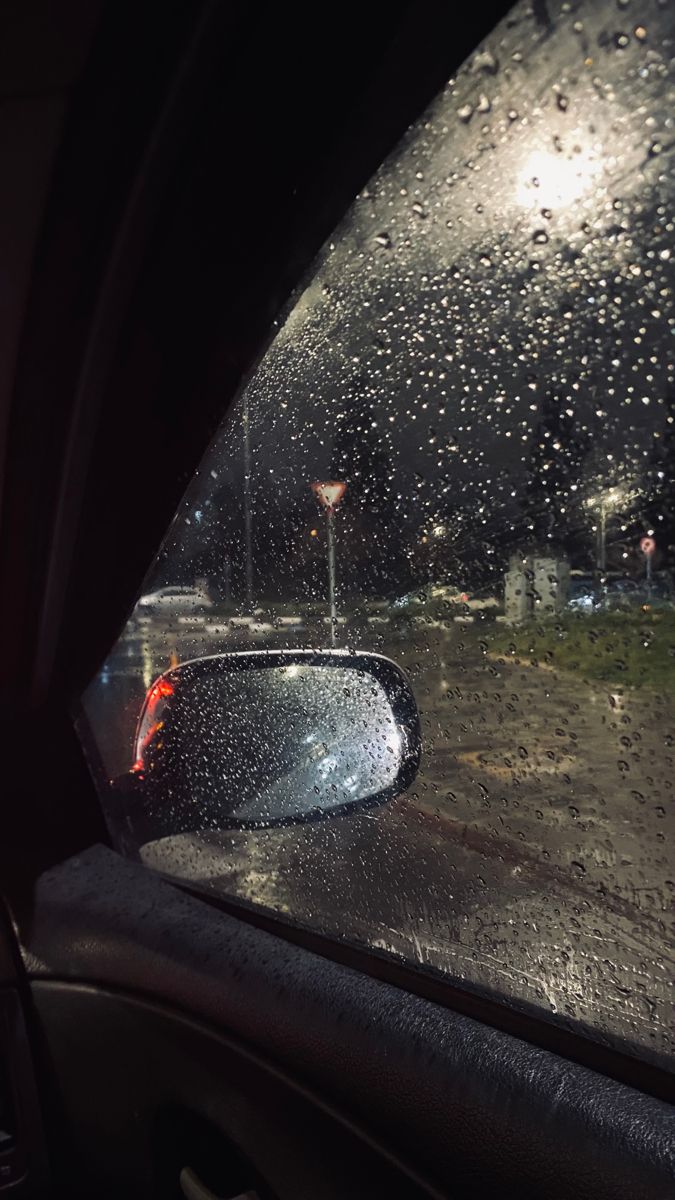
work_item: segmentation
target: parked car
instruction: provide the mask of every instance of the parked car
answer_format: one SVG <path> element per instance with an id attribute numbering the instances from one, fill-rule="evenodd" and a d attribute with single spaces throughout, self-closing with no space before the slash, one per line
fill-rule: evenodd
<path id="1" fill-rule="evenodd" d="M 597 582 L 591 575 L 573 576 L 570 580 L 567 607 L 574 612 L 591 613 L 599 608 L 601 601 L 601 592 Z"/>
<path id="2" fill-rule="evenodd" d="M 212 602 L 207 593 L 202 588 L 186 586 L 172 586 L 161 588 L 141 596 L 137 604 L 137 608 L 148 611 L 159 611 L 170 612 L 177 611 L 194 613 L 212 607 Z"/>
<path id="3" fill-rule="evenodd" d="M 421 607 L 427 603 L 428 597 L 428 593 L 423 587 L 419 587 L 392 599 L 391 604 L 393 609 L 405 609 Z"/>
<path id="4" fill-rule="evenodd" d="M 644 578 L 637 580 L 628 578 L 612 580 L 608 584 L 602 606 L 611 611 L 631 609 L 645 609 L 669 607 L 673 605 L 675 599 L 672 586 L 669 579 L 658 576 L 649 581 Z"/>
<path id="5" fill-rule="evenodd" d="M 426 588 L 420 588 L 405 594 L 392 601 L 392 610 L 410 627 L 442 627 L 451 620 L 466 618 L 483 620 L 493 618 L 502 606 L 493 588 L 485 588 L 474 591 L 464 590 L 450 584 L 435 584 Z"/>
<path id="6" fill-rule="evenodd" d="M 626 611 L 640 609 L 671 607 L 675 602 L 675 595 L 670 579 L 664 576 L 656 576 L 649 582 L 644 578 L 617 577 L 607 579 L 602 585 L 595 577 L 588 575 L 571 578 L 567 608 L 575 612 L 588 613 L 603 611 Z"/>
<path id="7" fill-rule="evenodd" d="M 499 598 L 495 593 L 495 588 L 484 588 L 470 592 L 464 603 L 471 613 L 480 613 L 483 617 L 487 614 L 494 615 L 502 607 L 502 603 Z"/>

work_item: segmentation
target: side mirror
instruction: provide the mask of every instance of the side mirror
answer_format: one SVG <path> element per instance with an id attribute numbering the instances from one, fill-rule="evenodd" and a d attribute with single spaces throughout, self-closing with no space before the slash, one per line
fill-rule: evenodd
<path id="1" fill-rule="evenodd" d="M 171 834 L 202 829 L 266 828 L 338 815 L 356 807 L 382 803 L 406 790 L 417 774 L 421 750 L 419 719 L 414 696 L 402 672 L 394 663 L 380 655 L 342 651 L 291 651 L 224 653 L 187 662 L 165 673 L 149 688 L 135 736 L 135 761 L 130 773 L 113 782 L 113 803 L 136 846 Z"/>

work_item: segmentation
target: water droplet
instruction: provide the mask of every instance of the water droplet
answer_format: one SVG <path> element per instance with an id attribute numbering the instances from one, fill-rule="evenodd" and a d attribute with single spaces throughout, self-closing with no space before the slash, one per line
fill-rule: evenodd
<path id="1" fill-rule="evenodd" d="M 392 247 L 392 241 L 390 236 L 388 232 L 385 231 L 380 233 L 375 236 L 375 241 L 382 246 L 388 249 Z"/>
<path id="2" fill-rule="evenodd" d="M 569 106 L 569 102 L 568 97 L 564 95 L 559 93 L 557 96 L 556 101 L 558 109 L 563 112 L 567 111 Z"/>
<path id="3" fill-rule="evenodd" d="M 499 69 L 499 61 L 490 50 L 485 49 L 478 52 L 474 57 L 472 64 L 472 69 L 474 72 L 481 71 L 490 75 L 496 75 Z"/>
<path id="4" fill-rule="evenodd" d="M 471 104 L 467 103 L 458 110 L 458 116 L 462 122 L 468 124 L 473 114 L 473 107 Z"/>
<path id="5" fill-rule="evenodd" d="M 536 244 L 546 244 L 549 239 L 548 235 L 545 230 L 539 228 L 532 236 L 532 241 Z"/>

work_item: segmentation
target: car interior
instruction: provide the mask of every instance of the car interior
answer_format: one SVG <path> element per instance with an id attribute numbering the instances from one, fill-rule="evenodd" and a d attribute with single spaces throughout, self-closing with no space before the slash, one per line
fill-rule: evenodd
<path id="1" fill-rule="evenodd" d="M 78 735 L 72 715 L 142 591 L 144 577 L 206 448 L 275 334 L 290 302 L 360 189 L 463 62 L 509 11 L 510 4 L 342 4 L 319 9 L 213 0 L 70 0 L 58 5 L 27 0 L 3 6 L 0 70 L 1 239 L 0 404 L 0 683 L 4 771 L 0 877 L 0 1196 L 214 1200 L 463 1197 L 665 1200 L 675 1194 L 675 1090 L 668 1066 L 405 962 L 222 895 L 208 895 L 144 865 L 123 840 L 139 774 L 128 782 L 118 828 L 98 802 L 96 763 Z M 406 740 L 388 788 L 414 777 L 420 756 L 418 713 L 400 671 L 365 655 L 357 668 L 380 682 Z M 208 666 L 173 669 L 176 692 L 228 672 Z M 163 764 L 171 742 L 154 739 L 138 749 Z M 533 0 L 541 28 L 553 17 L 551 0 Z M 332 665 L 328 633 L 313 666 Z M 258 815 L 242 801 L 235 815 L 255 827 Z M 284 821 L 289 797 L 279 793 L 277 816 Z"/>

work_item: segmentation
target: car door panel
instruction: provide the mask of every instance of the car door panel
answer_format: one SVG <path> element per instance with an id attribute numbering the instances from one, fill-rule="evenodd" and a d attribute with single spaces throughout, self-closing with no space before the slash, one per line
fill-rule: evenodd
<path id="1" fill-rule="evenodd" d="M 106 1044 L 125 1057 L 157 1036 L 167 1049 L 156 1051 L 162 1062 L 171 1056 L 167 1021 L 182 1030 L 185 1014 L 203 1030 L 184 1038 L 229 1038 L 302 1086 L 444 1195 L 474 1196 L 497 1188 L 500 1196 L 668 1197 L 672 1192 L 674 1160 L 672 1107 L 402 990 L 364 976 L 223 913 L 100 846 L 46 873 L 38 883 L 32 920 L 24 935 L 24 955 L 32 985 L 43 1043 L 63 1086 L 80 1093 L 67 1099 L 66 1109 L 76 1113 L 91 1089 L 71 1082 L 83 1069 L 99 1078 L 99 1095 L 108 1095 L 95 1066 L 98 1046 L 103 1076 L 111 1070 Z M 194 1084 L 181 1091 L 191 1057 L 182 1050 L 175 1060 L 173 1099 L 189 1106 Z M 209 1086 L 217 1090 L 229 1073 L 218 1068 L 214 1051 Z M 148 1014 L 154 1003 L 162 1006 L 161 1033 L 153 1034 Z M 140 1023 L 133 1038 L 123 1033 L 129 1020 Z M 81 1035 L 83 1066 L 74 1070 Z"/>
<path id="2" fill-rule="evenodd" d="M 413 1173 L 393 1160 L 390 1152 L 354 1127 L 346 1117 L 234 1038 L 141 996 L 72 983 L 42 981 L 33 987 L 33 998 L 57 1087 L 53 1100 L 59 1134 L 53 1156 L 56 1171 L 66 1173 L 73 1162 L 73 1195 L 179 1196 L 179 1173 L 188 1169 L 219 1198 L 252 1189 L 262 1197 L 371 1197 L 418 1197 L 442 1194 L 437 1189 L 416 1184 Z M 104 1177 L 100 1166 L 109 1164 Z"/>

